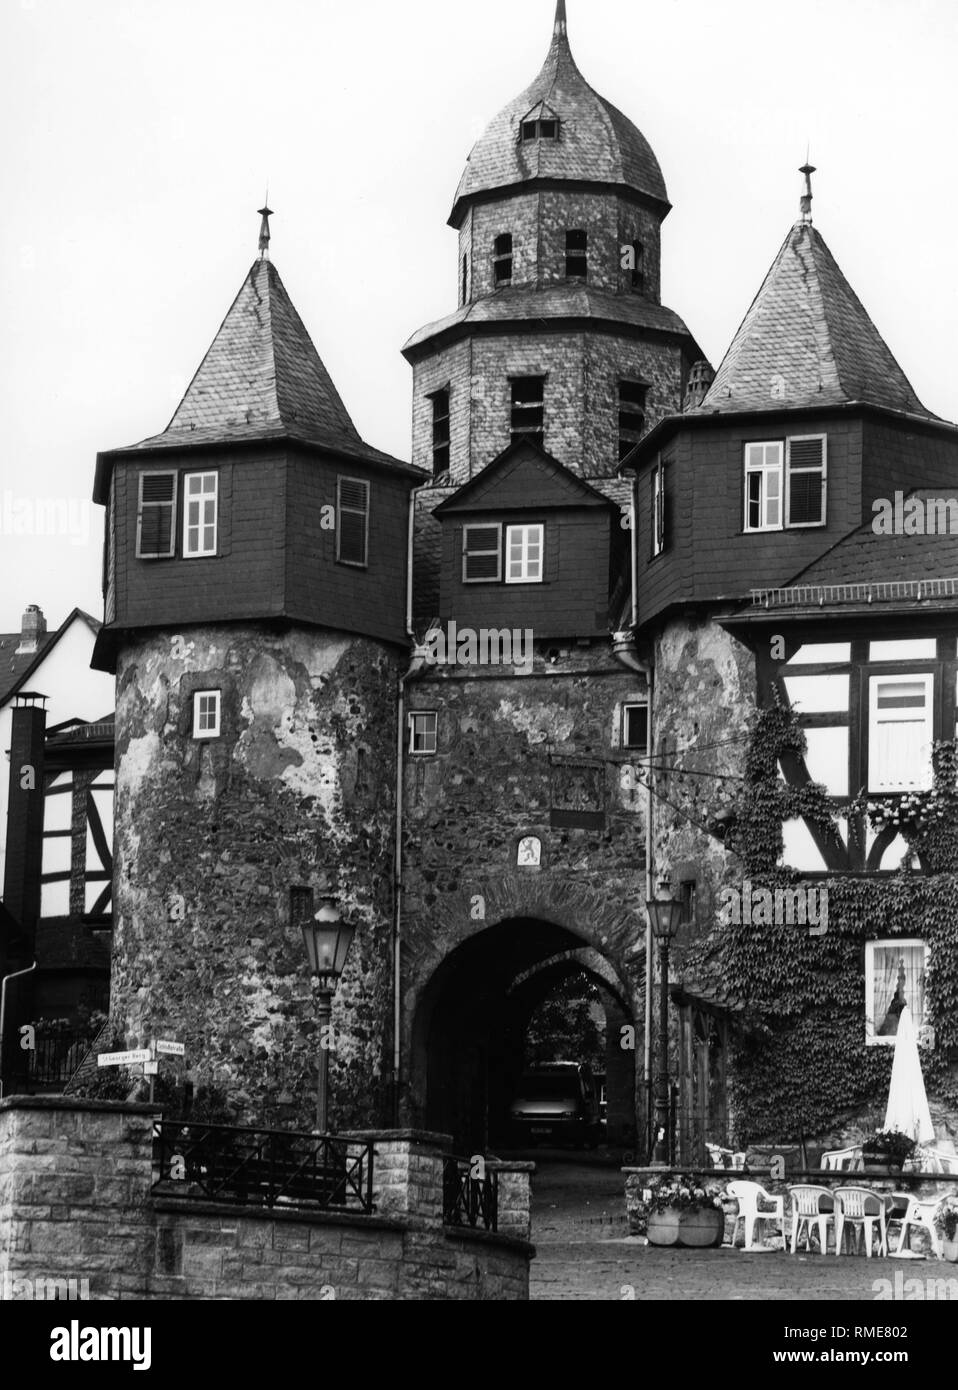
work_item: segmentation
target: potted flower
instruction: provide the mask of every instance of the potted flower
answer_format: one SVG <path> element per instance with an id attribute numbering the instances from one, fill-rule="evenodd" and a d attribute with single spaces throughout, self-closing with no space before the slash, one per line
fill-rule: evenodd
<path id="1" fill-rule="evenodd" d="M 887 1175 L 900 1174 L 904 1163 L 915 1152 L 916 1141 L 900 1131 L 877 1131 L 876 1134 L 862 1144 L 863 1171 Z"/>
<path id="2" fill-rule="evenodd" d="M 661 1246 L 684 1246 L 696 1248 L 721 1245 L 725 1227 L 724 1209 L 721 1190 L 715 1184 L 707 1184 L 692 1175 L 675 1175 L 661 1178 L 643 1194 L 649 1211 L 647 1231 L 649 1244 Z"/>
<path id="3" fill-rule="evenodd" d="M 958 1264 L 958 1195 L 951 1195 L 940 1203 L 934 1215 L 934 1223 L 936 1231 L 942 1241 L 942 1255 L 947 1260 Z"/>

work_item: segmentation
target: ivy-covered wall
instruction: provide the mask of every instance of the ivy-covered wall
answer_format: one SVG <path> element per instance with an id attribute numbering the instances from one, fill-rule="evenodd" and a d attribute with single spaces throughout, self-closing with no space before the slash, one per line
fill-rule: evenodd
<path id="1" fill-rule="evenodd" d="M 739 922 L 718 918 L 689 946 L 684 969 L 718 979 L 738 1005 L 729 1054 L 729 1101 L 735 1145 L 805 1139 L 844 1141 L 882 1124 L 894 1048 L 865 1042 L 865 944 L 869 939 L 921 937 L 930 947 L 927 1020 L 935 1030 L 935 1046 L 921 1048 L 923 1070 L 939 1138 L 953 1137 L 958 1130 L 958 831 L 954 744 L 935 746 L 935 789 L 898 807 L 856 799 L 838 808 L 819 786 L 792 787 L 779 776 L 781 757 L 804 753 L 804 735 L 791 713 L 777 702 L 755 714 L 745 753 L 743 779 L 726 841 L 726 882 L 749 882 L 752 891 L 810 882 L 807 877 L 776 865 L 782 853 L 782 822 L 804 815 L 826 836 L 845 818 L 853 835 L 864 835 L 866 817 L 875 828 L 893 819 L 926 872 L 815 879 L 814 886 L 828 891 L 827 931 L 816 933 L 795 922 Z"/>

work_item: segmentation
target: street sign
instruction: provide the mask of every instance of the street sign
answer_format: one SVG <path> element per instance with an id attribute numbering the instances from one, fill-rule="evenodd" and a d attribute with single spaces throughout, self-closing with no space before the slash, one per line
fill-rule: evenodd
<path id="1" fill-rule="evenodd" d="M 159 1074 L 159 1064 L 158 1060 L 151 1060 L 144 1063 L 144 1075 L 153 1077 Z"/>
<path id="2" fill-rule="evenodd" d="M 100 1054 L 97 1059 L 98 1066 L 117 1066 L 144 1063 L 151 1060 L 152 1055 L 149 1049 L 134 1050 L 104 1054 Z"/>
<path id="3" fill-rule="evenodd" d="M 185 1056 L 185 1045 L 181 1043 L 172 1041 L 158 1041 L 155 1044 L 156 1051 L 161 1054 L 165 1054 L 175 1056 Z"/>

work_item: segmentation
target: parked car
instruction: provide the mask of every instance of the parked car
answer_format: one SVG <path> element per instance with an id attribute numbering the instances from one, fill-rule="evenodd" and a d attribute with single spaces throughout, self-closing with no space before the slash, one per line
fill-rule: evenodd
<path id="1" fill-rule="evenodd" d="M 530 1068 L 522 1077 L 510 1109 L 511 1131 L 518 1144 L 534 1144 L 543 1142 L 572 1143 L 594 1146 L 598 1141 L 600 1132 L 598 1099 L 594 1080 L 589 1065 L 568 1061 L 559 1061 Z"/>

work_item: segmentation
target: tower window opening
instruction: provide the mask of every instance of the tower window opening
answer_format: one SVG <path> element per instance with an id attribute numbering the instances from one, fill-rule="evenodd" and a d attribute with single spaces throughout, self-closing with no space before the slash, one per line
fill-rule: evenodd
<path id="1" fill-rule="evenodd" d="M 461 270 L 461 304 L 464 305 L 468 302 L 468 254 L 462 255 Z"/>
<path id="2" fill-rule="evenodd" d="M 541 446 L 544 441 L 544 394 L 545 378 L 541 376 L 513 378 L 511 384 L 511 436 L 513 440 L 529 439 Z"/>
<path id="3" fill-rule="evenodd" d="M 621 463 L 642 437 L 645 431 L 646 410 L 648 387 L 642 383 L 626 380 L 620 380 L 618 386 L 618 415 L 619 459 Z"/>
<path id="4" fill-rule="evenodd" d="M 566 232 L 566 278 L 587 278 L 588 266 L 588 239 L 586 230 L 576 229 Z"/>
<path id="5" fill-rule="evenodd" d="M 644 247 L 642 241 L 634 240 L 630 243 L 632 252 L 631 261 L 631 288 L 638 293 L 644 292 L 645 284 L 644 261 Z"/>
<path id="6" fill-rule="evenodd" d="M 511 234 L 506 233 L 495 237 L 493 261 L 495 286 L 511 284 L 513 272 L 513 240 Z"/>
<path id="7" fill-rule="evenodd" d="M 443 388 L 433 393 L 430 398 L 432 405 L 432 461 L 434 478 L 448 472 L 450 464 L 450 388 Z"/>

